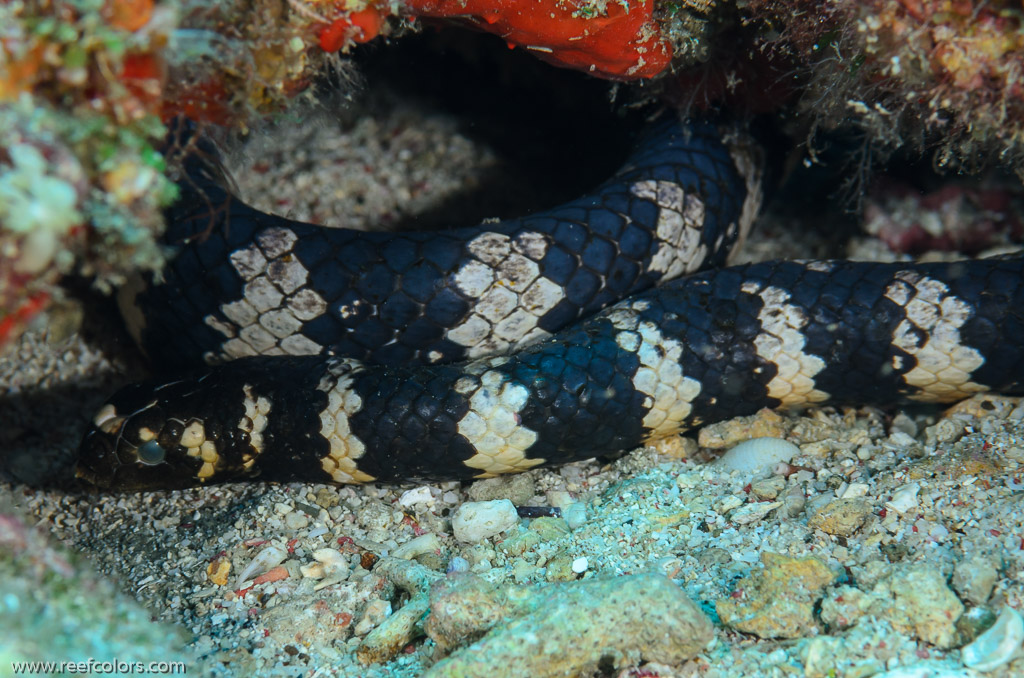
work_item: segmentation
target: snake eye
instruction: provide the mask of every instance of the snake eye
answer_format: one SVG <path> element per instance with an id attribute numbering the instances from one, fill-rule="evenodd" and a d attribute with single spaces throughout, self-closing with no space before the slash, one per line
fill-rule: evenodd
<path id="1" fill-rule="evenodd" d="M 139 462 L 145 465 L 156 465 L 161 463 L 165 460 L 166 453 L 165 449 L 155 440 L 151 440 L 142 444 L 138 447 L 136 455 Z"/>

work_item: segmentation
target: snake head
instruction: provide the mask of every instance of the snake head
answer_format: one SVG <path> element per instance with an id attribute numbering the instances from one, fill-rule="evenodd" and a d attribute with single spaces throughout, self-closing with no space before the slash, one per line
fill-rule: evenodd
<path id="1" fill-rule="evenodd" d="M 203 384 L 203 377 L 160 383 L 148 382 L 123 388 L 97 411 L 80 445 L 76 471 L 77 476 L 101 488 L 123 490 L 176 489 L 245 475 L 254 465 L 253 438 L 238 427 L 226 428 L 209 417 L 210 413 L 225 414 L 227 399 L 220 389 Z"/>

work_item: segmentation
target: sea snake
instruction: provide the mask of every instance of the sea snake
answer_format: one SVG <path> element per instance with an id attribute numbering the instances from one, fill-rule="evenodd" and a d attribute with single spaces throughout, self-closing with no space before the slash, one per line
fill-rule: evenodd
<path id="1" fill-rule="evenodd" d="M 156 363 L 176 371 L 203 361 L 219 364 L 202 372 L 125 387 L 97 412 L 79 450 L 78 475 L 100 487 L 120 489 L 178 488 L 239 479 L 348 483 L 481 478 L 613 453 L 761 408 L 849 403 L 886 405 L 902 401 L 950 402 L 981 391 L 1018 392 L 1024 385 L 1024 258 L 921 264 L 883 264 L 836 261 L 771 262 L 720 269 L 754 218 L 761 193 L 756 148 L 741 135 L 706 121 L 663 120 L 649 129 L 621 170 L 590 194 L 551 210 L 514 220 L 434 233 L 363 233 L 299 223 L 257 212 L 206 181 L 171 213 L 167 239 L 180 247 L 160 281 L 125 289 L 122 306 L 137 341 Z"/>

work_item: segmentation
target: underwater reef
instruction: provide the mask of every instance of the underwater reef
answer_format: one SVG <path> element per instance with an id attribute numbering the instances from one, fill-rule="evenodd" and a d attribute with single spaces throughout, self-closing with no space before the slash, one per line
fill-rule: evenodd
<path id="1" fill-rule="evenodd" d="M 718 450 L 751 435 L 795 438 L 803 454 L 763 479 L 715 466 L 666 465 L 665 476 L 622 461 L 610 480 L 594 470 L 563 473 L 583 501 L 564 503 L 561 516 L 511 520 L 507 531 L 458 546 L 446 539 L 448 513 L 459 501 L 512 498 L 519 507 L 558 493 L 522 475 L 460 489 L 421 487 L 361 497 L 352 491 L 270 489 L 263 497 L 185 494 L 170 502 L 105 497 L 82 521 L 53 528 L 77 549 L 114 542 L 105 571 L 139 566 L 131 585 L 169 588 L 203 633 L 188 649 L 213 664 L 310 671 L 302 662 L 408 662 L 435 675 L 486 675 L 498 660 L 509 675 L 688 675 L 770 668 L 806 676 L 914 675 L 893 667 L 962 654 L 967 666 L 1013 676 L 1024 631 L 1020 617 L 1022 530 L 1019 497 L 1024 403 L 979 397 L 969 411 L 952 411 L 937 422 L 897 415 L 892 425 L 873 412 L 784 420 L 769 411 L 720 429 L 735 439 L 699 445 Z M 356 56 L 443 26 L 472 30 L 551 65 L 604 81 L 634 106 L 664 102 L 681 110 L 723 110 L 772 116 L 814 163 L 823 138 L 837 131 L 856 138 L 850 182 L 863 201 L 866 226 L 896 252 L 990 246 L 977 236 L 1024 229 L 1004 188 L 950 186 L 928 193 L 894 181 L 867 189 L 888 158 L 900 152 L 951 175 L 1002 169 L 1024 181 L 1024 9 L 1010 0 L 370 0 L 12 0 L 0 4 L 0 352 L 60 308 L 70 276 L 109 294 L 138 272 L 159 271 L 166 259 L 164 209 L 176 200 L 182 161 L 199 149 L 168 135 L 182 119 L 216 134 L 243 134 L 320 96 L 317 82 L 348 92 L 363 89 Z M 69 646 L 67 658 L 161 654 L 178 661 L 184 634 L 151 624 L 146 612 L 82 570 L 77 558 L 52 545 L 6 507 L 0 516 L 0 560 L 6 584 L 0 599 L 13 635 L 20 615 L 52 615 L 3 648 L 12 657 L 45 658 L 36 635 L 64 621 L 85 648 Z M 145 559 L 109 516 L 156 531 Z M 253 657 L 214 634 L 252 632 Z M 758 663 L 739 650 L 741 636 L 770 648 Z M 765 533 L 760 554 L 738 543 L 742 531 Z M 617 539 L 628 557 L 620 561 L 600 550 L 607 539 Z M 331 596 L 342 582 L 362 596 L 357 604 Z M 517 651 L 540 636 L 548 656 Z M 941 566 L 901 557 L 941 552 Z M 411 658 L 421 642 L 432 643 L 433 656 Z M 674 555 L 653 552 L 667 543 L 687 546 Z M 447 540 L 408 548 L 425 534 Z M 969 676 L 956 660 L 946 676 Z M 659 665 L 688 663 L 688 674 Z M 513 582 L 495 580 L 506 565 Z"/>

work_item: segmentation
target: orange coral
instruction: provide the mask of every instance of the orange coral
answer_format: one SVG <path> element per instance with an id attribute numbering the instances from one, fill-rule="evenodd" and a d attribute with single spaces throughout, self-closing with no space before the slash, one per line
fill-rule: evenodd
<path id="1" fill-rule="evenodd" d="M 501 36 L 511 48 L 518 46 L 530 50 L 535 56 L 559 66 L 581 70 L 599 77 L 620 80 L 632 80 L 652 77 L 662 72 L 671 61 L 673 50 L 653 18 L 654 0 L 633 0 L 629 2 L 610 2 L 602 8 L 586 0 L 538 0 L 527 3 L 516 0 L 406 0 L 404 13 L 411 18 L 452 19 L 468 22 L 478 29 Z M 380 32 L 388 10 L 371 5 L 352 13 L 342 8 L 349 3 L 339 0 L 334 7 L 341 10 L 341 16 L 322 28 L 318 36 L 322 49 L 331 52 L 372 39 Z"/>
<path id="2" fill-rule="evenodd" d="M 335 52 L 344 47 L 348 40 L 358 43 L 368 42 L 379 34 L 384 22 L 385 17 L 382 11 L 369 7 L 360 11 L 353 12 L 334 21 L 320 33 L 319 38 L 321 48 L 328 52 Z"/>
<path id="3" fill-rule="evenodd" d="M 653 0 L 625 3 L 608 3 L 603 13 L 594 10 L 592 4 L 578 0 L 543 0 L 527 3 L 516 0 L 407 0 L 408 9 L 416 16 L 438 18 L 460 18 L 471 22 L 479 29 L 499 35 L 512 47 L 521 45 L 540 58 L 558 65 L 588 72 L 599 77 L 622 80 L 630 80 L 653 77 L 664 70 L 672 59 L 672 48 L 664 39 L 657 24 L 653 19 Z"/>

